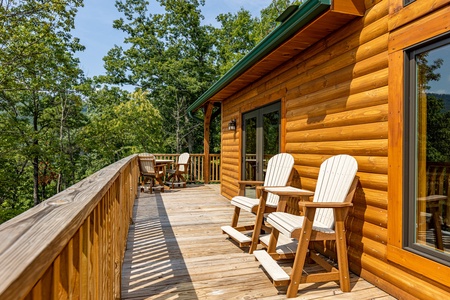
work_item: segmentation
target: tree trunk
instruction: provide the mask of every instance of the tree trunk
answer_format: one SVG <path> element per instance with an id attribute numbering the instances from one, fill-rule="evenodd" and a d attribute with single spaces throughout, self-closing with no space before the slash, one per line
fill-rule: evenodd
<path id="1" fill-rule="evenodd" d="M 33 194 L 34 206 L 35 206 L 40 203 L 39 194 L 39 160 L 37 156 L 36 155 L 33 159 L 33 181 L 34 185 Z M 37 141 L 34 143 L 37 144 Z"/>
<path id="2" fill-rule="evenodd" d="M 63 135 L 64 131 L 65 117 L 64 113 L 65 113 L 66 102 L 65 101 L 66 99 L 65 94 L 61 102 L 61 110 L 60 123 L 59 134 L 60 154 L 61 158 L 64 154 Z M 60 162 L 57 186 L 57 191 L 56 191 L 58 194 L 61 190 L 62 175 L 62 171 L 64 168 L 63 163 L 64 159 L 63 158 Z"/>
<path id="3" fill-rule="evenodd" d="M 35 134 L 33 138 L 33 149 L 32 153 L 34 154 L 33 159 L 33 184 L 34 182 L 33 194 L 34 206 L 35 206 L 40 203 L 39 194 L 39 168 L 38 145 L 38 140 L 37 136 L 38 130 L 38 125 L 39 103 L 39 99 L 38 97 L 35 93 L 33 96 L 34 100 L 34 104 L 33 121 L 33 130 Z"/>

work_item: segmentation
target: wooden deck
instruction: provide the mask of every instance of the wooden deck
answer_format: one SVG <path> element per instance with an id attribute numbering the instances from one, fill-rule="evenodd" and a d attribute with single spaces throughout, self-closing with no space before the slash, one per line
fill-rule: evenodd
<path id="1" fill-rule="evenodd" d="M 171 190 L 164 193 L 141 193 L 135 204 L 133 222 L 129 232 L 127 249 L 123 266 L 122 285 L 122 299 L 285 299 L 285 288 L 275 288 L 270 280 L 253 256 L 245 252 L 221 233 L 220 226 L 229 224 L 233 208 L 227 199 L 219 195 L 219 185 L 205 185 Z M 298 299 L 395 299 L 386 293 L 352 274 L 351 293 L 342 293 L 335 282 L 319 284 L 308 284 L 300 285 Z M 249 222 L 254 216 L 244 214 Z M 314 271 L 311 265 L 307 271 Z"/>

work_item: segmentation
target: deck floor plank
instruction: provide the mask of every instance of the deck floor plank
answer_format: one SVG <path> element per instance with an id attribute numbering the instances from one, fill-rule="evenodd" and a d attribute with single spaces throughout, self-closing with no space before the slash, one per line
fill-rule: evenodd
<path id="1" fill-rule="evenodd" d="M 234 210 L 229 201 L 220 195 L 216 185 L 200 185 L 153 194 L 141 193 L 135 203 L 133 219 L 134 223 L 130 227 L 122 272 L 122 299 L 261 299 L 270 300 L 285 299 L 286 288 L 275 288 L 267 275 L 253 256 L 246 253 L 246 249 L 242 249 L 222 234 L 220 227 L 229 224 Z M 342 293 L 335 282 L 302 285 L 297 298 L 306 299 L 378 299 L 389 300 L 394 298 L 358 277 L 352 274 L 351 278 L 352 288 L 351 293 Z M 254 218 L 251 214 L 242 213 L 241 220 L 250 225 Z M 288 262 L 282 266 L 287 271 L 291 270 Z M 307 271 L 314 272 L 314 266 Z"/>

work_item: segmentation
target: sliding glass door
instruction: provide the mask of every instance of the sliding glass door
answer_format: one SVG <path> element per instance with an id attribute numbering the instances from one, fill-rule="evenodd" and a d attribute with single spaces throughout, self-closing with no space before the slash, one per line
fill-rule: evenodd
<path id="1" fill-rule="evenodd" d="M 274 155 L 279 153 L 280 149 L 280 102 L 260 108 L 256 110 L 243 114 L 243 135 L 242 176 L 244 180 L 264 180 L 265 172 L 268 160 Z"/>

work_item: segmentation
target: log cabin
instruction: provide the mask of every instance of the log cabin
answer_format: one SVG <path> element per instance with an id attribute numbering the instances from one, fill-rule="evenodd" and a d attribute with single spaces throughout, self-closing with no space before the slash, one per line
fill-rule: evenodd
<path id="1" fill-rule="evenodd" d="M 291 184 L 314 191 L 320 163 L 330 156 L 344 153 L 354 156 L 358 163 L 359 186 L 347 222 L 348 257 L 351 271 L 400 299 L 450 299 L 450 222 L 449 177 L 448 172 L 450 135 L 445 135 L 449 127 L 450 93 L 450 0 L 309 0 L 297 7 L 292 7 L 279 17 L 280 23 L 274 30 L 191 105 L 188 110 L 192 113 L 202 109 L 204 115 L 205 155 L 209 152 L 209 128 L 214 105 L 221 107 L 221 194 L 230 199 L 238 193 L 238 180 L 247 179 L 261 180 L 264 175 L 264 164 L 274 153 L 285 152 L 294 155 L 296 176 Z M 324 246 L 321 251 L 332 258 L 335 254 Z"/>

